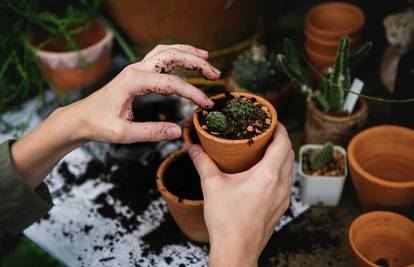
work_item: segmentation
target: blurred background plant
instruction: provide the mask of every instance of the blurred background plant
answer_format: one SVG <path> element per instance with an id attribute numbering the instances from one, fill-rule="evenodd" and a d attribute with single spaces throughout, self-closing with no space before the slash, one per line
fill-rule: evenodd
<path id="1" fill-rule="evenodd" d="M 0 38 L 0 112 L 4 111 L 5 109 L 18 103 L 30 96 L 36 95 L 41 99 L 46 88 L 50 87 L 47 80 L 43 77 L 36 62 L 36 58 L 31 48 L 28 37 L 31 30 L 38 30 L 46 34 L 48 37 L 45 42 L 38 46 L 43 46 L 52 40 L 63 40 L 69 51 L 79 51 L 79 48 L 72 36 L 90 26 L 91 23 L 98 14 L 103 0 L 93 0 L 89 1 L 83 0 L 68 1 L 60 0 L 55 1 L 35 0 L 0 0 L 0 9 L 3 13 L 0 17 L 0 30 L 2 33 L 2 38 Z"/>

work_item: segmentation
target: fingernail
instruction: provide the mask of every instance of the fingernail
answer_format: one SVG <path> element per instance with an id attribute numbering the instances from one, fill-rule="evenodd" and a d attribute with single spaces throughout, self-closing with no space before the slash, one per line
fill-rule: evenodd
<path id="1" fill-rule="evenodd" d="M 166 129 L 166 133 L 167 139 L 171 140 L 179 138 L 181 135 L 181 129 L 178 127 L 170 127 Z"/>
<path id="2" fill-rule="evenodd" d="M 201 150 L 199 146 L 195 146 L 193 145 L 188 151 L 189 155 L 191 159 L 195 158 L 200 152 L 201 154 Z"/>
<path id="3" fill-rule="evenodd" d="M 206 97 L 206 103 L 205 108 L 207 108 L 208 109 L 213 107 L 214 106 L 214 102 L 210 99 Z"/>
<path id="4" fill-rule="evenodd" d="M 214 67 L 212 67 L 213 71 L 219 76 L 221 75 L 221 71 Z"/>

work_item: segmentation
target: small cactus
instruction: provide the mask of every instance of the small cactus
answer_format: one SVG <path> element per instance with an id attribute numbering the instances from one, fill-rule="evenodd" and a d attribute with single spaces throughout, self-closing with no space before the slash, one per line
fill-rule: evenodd
<path id="1" fill-rule="evenodd" d="M 341 113 L 346 95 L 346 91 L 349 90 L 351 84 L 350 71 L 360 60 L 368 54 L 372 47 L 372 43 L 368 42 L 357 48 L 354 53 L 350 54 L 350 40 L 348 36 L 343 36 L 340 41 L 334 67 L 329 69 L 323 73 L 321 84 L 319 90 L 312 90 L 300 64 L 300 63 L 298 54 L 289 38 L 284 40 L 284 55 L 280 54 L 276 58 L 277 66 L 280 71 L 286 74 L 301 91 L 311 97 L 323 108 L 325 112 Z"/>
<path id="2" fill-rule="evenodd" d="M 267 51 L 265 46 L 258 44 L 254 44 L 251 48 L 240 54 L 234 63 L 233 75 L 237 83 L 242 87 L 248 90 L 257 92 L 271 90 L 278 87 L 274 84 L 278 82 L 278 75 L 279 75 L 273 55 Z"/>
<path id="3" fill-rule="evenodd" d="M 239 100 L 241 99 L 236 97 L 229 101 L 226 106 L 225 109 L 226 114 L 236 119 L 247 119 L 251 118 L 254 114 L 254 107 L 250 99 L 243 102 Z"/>
<path id="4" fill-rule="evenodd" d="M 219 132 L 223 132 L 226 130 L 227 126 L 227 119 L 225 115 L 221 112 L 217 111 L 213 111 L 208 113 L 206 118 L 207 122 L 207 126 L 208 126 L 210 130 Z"/>
<path id="5" fill-rule="evenodd" d="M 325 166 L 332 160 L 333 156 L 333 146 L 331 143 L 327 143 L 316 153 L 312 154 L 311 159 L 311 169 L 315 171 Z"/>

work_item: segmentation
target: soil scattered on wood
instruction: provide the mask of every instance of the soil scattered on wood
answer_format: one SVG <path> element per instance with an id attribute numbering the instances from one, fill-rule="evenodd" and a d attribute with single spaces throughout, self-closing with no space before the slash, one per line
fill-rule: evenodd
<path id="1" fill-rule="evenodd" d="M 313 170 L 311 167 L 311 160 L 313 153 L 318 153 L 321 149 L 309 149 L 303 153 L 302 158 L 303 162 L 302 166 L 302 170 L 306 175 L 317 176 L 343 176 L 345 172 L 345 158 L 343 154 L 339 150 L 335 149 L 333 151 L 333 156 L 329 163 L 317 170 Z"/>
<path id="2" fill-rule="evenodd" d="M 173 194 L 179 197 L 180 200 L 184 199 L 193 200 L 202 200 L 203 198 L 202 190 L 200 182 L 200 178 L 194 166 L 192 161 L 187 153 L 185 153 L 172 162 L 170 166 L 166 169 L 164 182 L 167 189 Z"/>
<path id="3" fill-rule="evenodd" d="M 254 137 L 261 134 L 268 129 L 271 123 L 271 117 L 268 108 L 258 103 L 255 98 L 249 98 L 242 96 L 234 96 L 229 93 L 225 93 L 224 97 L 213 100 L 215 104 L 213 108 L 209 110 L 203 110 L 197 113 L 200 124 L 208 133 L 221 138 L 232 140 L 252 139 Z M 206 119 L 208 113 L 213 111 L 218 111 L 226 115 L 227 121 L 227 128 L 222 132 L 217 132 L 208 127 Z M 241 103 L 251 102 L 253 108 L 251 116 L 244 117 L 242 118 L 234 116 L 227 108 L 229 102 L 234 99 Z"/>

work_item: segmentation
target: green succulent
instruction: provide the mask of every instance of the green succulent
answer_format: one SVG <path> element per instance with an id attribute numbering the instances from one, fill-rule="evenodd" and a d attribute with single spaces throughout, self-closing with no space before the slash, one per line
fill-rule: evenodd
<path id="1" fill-rule="evenodd" d="M 208 126 L 210 130 L 219 132 L 223 132 L 226 130 L 227 126 L 227 119 L 225 115 L 221 112 L 217 111 L 213 111 L 208 113 L 206 118 L 207 122 L 207 126 Z"/>
<path id="2" fill-rule="evenodd" d="M 254 44 L 251 48 L 240 54 L 234 63 L 233 74 L 236 81 L 240 86 L 250 91 L 259 92 L 270 90 L 278 87 L 274 85 L 278 82 L 279 74 L 274 57 L 274 55 L 268 52 L 265 46 L 258 44 Z"/>
<path id="3" fill-rule="evenodd" d="M 254 108 L 253 104 L 251 100 L 248 100 L 242 103 L 238 97 L 231 99 L 227 104 L 225 108 L 225 112 L 229 115 L 236 119 L 248 119 L 254 116 Z"/>
<path id="4" fill-rule="evenodd" d="M 311 155 L 311 166 L 312 170 L 317 170 L 325 166 L 332 160 L 333 156 L 333 146 L 331 143 L 327 143 L 317 152 Z"/>
<path id="5" fill-rule="evenodd" d="M 296 87 L 314 99 L 325 112 L 341 113 L 346 95 L 346 91 L 350 89 L 351 83 L 350 73 L 353 67 L 368 54 L 372 47 L 372 42 L 367 42 L 360 46 L 352 53 L 350 50 L 350 40 L 348 36 L 343 36 L 340 40 L 336 57 L 336 61 L 334 67 L 327 70 L 323 73 L 320 88 L 317 90 L 312 90 L 309 82 L 301 66 L 298 53 L 293 44 L 289 39 L 284 39 L 284 54 L 277 55 L 276 60 L 277 66 L 280 71 L 284 73 L 292 80 Z"/>

